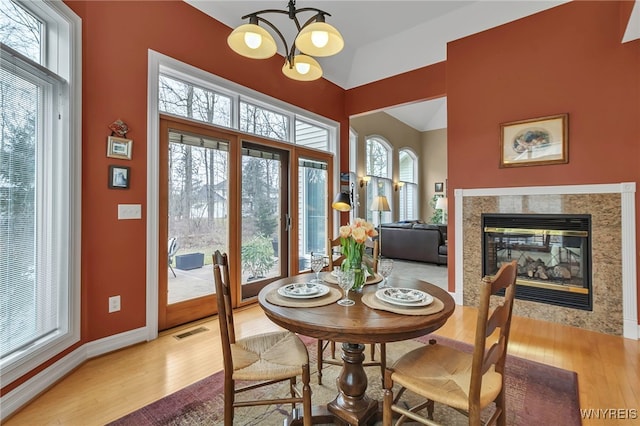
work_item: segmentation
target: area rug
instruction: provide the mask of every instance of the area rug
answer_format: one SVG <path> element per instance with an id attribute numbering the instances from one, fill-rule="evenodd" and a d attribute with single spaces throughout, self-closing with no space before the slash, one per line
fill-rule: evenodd
<path id="1" fill-rule="evenodd" d="M 577 377 L 576 373 L 509 355 L 506 363 L 507 425 L 561 424 L 569 426 L 581 424 Z M 133 425 L 137 426 L 158 425 L 215 425 L 223 423 L 223 373 L 219 372 L 110 423 L 111 426 Z M 323 371 L 323 386 L 318 385 L 315 367 L 316 340 L 308 338 L 303 338 L 307 344 L 312 364 L 312 405 L 324 404 L 336 397 L 335 385 L 341 366 L 326 365 Z M 291 408 L 290 404 L 279 406 L 261 406 L 236 409 L 234 421 L 235 425 L 282 425 Z M 425 344 L 429 338 L 435 337 L 439 343 L 471 352 L 470 345 L 437 336 L 426 336 L 415 340 L 387 345 L 387 357 L 391 360 L 419 345 Z M 434 419 L 444 425 L 468 425 L 468 418 L 454 410 L 436 403 Z M 380 368 L 376 367 L 367 367 L 369 397 L 382 400 Z M 269 397 L 288 394 L 287 384 L 278 384 L 264 390 L 252 391 L 252 397 Z M 410 402 L 411 396 L 406 394 L 404 398 Z M 493 408 L 488 406 L 487 417 Z"/>

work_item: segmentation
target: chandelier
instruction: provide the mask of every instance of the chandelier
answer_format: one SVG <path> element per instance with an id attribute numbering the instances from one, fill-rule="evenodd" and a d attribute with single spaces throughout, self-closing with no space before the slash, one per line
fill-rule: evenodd
<path id="1" fill-rule="evenodd" d="M 288 5 L 288 10 L 270 9 L 258 11 L 244 16 L 240 19 L 249 19 L 249 23 L 238 26 L 228 37 L 227 41 L 230 47 L 237 53 L 248 58 L 259 59 L 269 58 L 276 54 L 277 48 L 276 42 L 270 33 L 258 25 L 261 22 L 272 29 L 282 41 L 287 55 L 282 69 L 283 74 L 289 78 L 301 81 L 312 81 L 320 78 L 323 73 L 321 66 L 313 57 L 324 57 L 334 55 L 341 51 L 344 46 L 344 40 L 336 28 L 325 22 L 325 16 L 332 16 L 328 13 L 318 9 L 309 7 L 296 9 L 294 0 L 289 0 Z M 285 38 L 279 29 L 261 15 L 271 13 L 286 14 L 295 23 L 297 34 L 290 48 Z M 314 13 L 302 26 L 298 18 L 299 13 L 313 12 Z"/>

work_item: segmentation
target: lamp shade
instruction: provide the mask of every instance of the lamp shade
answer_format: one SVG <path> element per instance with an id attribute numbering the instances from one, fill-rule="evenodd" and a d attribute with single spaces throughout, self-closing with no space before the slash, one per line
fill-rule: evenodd
<path id="1" fill-rule="evenodd" d="M 325 22 L 315 22 L 308 25 L 302 29 L 295 40 L 295 44 L 298 49 L 305 54 L 320 57 L 330 56 L 336 54 L 342 50 L 344 46 L 344 41 L 340 33 L 336 28 Z"/>
<path id="2" fill-rule="evenodd" d="M 228 45 L 237 53 L 243 56 L 254 59 L 265 59 L 274 56 L 277 50 L 277 46 L 275 41 L 271 34 L 261 27 L 256 24 L 249 23 L 237 27 L 227 38 Z"/>
<path id="3" fill-rule="evenodd" d="M 305 55 L 295 55 L 293 59 L 293 65 L 291 65 L 287 59 L 282 69 L 283 74 L 289 78 L 300 81 L 312 81 L 320 78 L 323 73 L 321 66 L 315 59 Z"/>
<path id="4" fill-rule="evenodd" d="M 370 209 L 372 211 L 391 211 L 386 196 L 382 195 L 383 196 L 378 196 L 374 198 Z"/>
<path id="5" fill-rule="evenodd" d="M 333 201 L 332 206 L 335 210 L 346 212 L 351 210 L 350 197 L 348 193 L 344 192 L 339 192 L 336 196 Z"/>
<path id="6" fill-rule="evenodd" d="M 435 207 L 436 209 L 443 210 L 447 210 L 448 203 L 446 197 L 439 197 L 436 202 Z"/>

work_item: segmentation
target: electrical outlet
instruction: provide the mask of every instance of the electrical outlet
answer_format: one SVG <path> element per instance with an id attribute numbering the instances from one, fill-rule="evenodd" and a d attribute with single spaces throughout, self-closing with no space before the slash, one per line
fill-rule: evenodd
<path id="1" fill-rule="evenodd" d="M 109 297 L 109 313 L 120 311 L 121 306 L 121 302 L 120 295 L 116 295 L 118 296 L 113 296 Z"/>

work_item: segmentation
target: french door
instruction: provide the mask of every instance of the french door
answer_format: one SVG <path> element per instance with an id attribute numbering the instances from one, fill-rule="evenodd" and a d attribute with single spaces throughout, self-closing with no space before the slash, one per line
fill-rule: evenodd
<path id="1" fill-rule="evenodd" d="M 235 285 L 232 296 L 234 307 L 254 302 L 259 291 L 267 284 L 277 279 L 309 270 L 309 253 L 325 251 L 332 223 L 329 205 L 331 190 L 332 158 L 330 154 L 218 129 L 207 124 L 161 115 L 160 125 L 159 216 L 159 298 L 158 315 L 159 331 L 217 313 L 212 267 L 212 253 L 218 250 L 229 254 L 230 275 Z"/>
<path id="2" fill-rule="evenodd" d="M 231 253 L 233 249 L 230 244 L 230 233 L 234 226 L 229 214 L 231 198 L 232 182 L 229 178 L 234 136 L 203 126 L 192 125 L 181 121 L 170 121 L 162 119 L 161 123 L 160 186 L 160 211 L 167 214 L 160 214 L 159 271 L 159 329 L 161 330 L 215 314 L 217 310 L 212 269 L 212 253 L 216 250 Z"/>
<path id="3" fill-rule="evenodd" d="M 288 239 L 290 222 L 288 189 L 289 152 L 279 148 L 245 140 L 242 144 L 241 169 L 241 203 L 240 207 L 241 235 L 241 297 L 243 301 L 255 297 L 264 286 L 273 281 L 288 275 Z"/>

